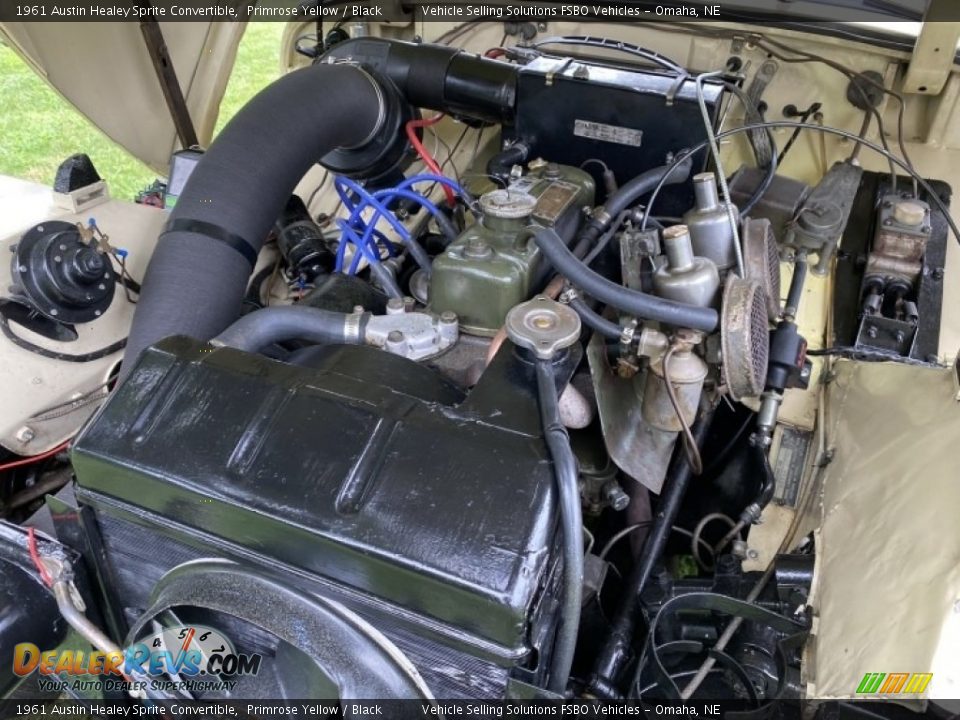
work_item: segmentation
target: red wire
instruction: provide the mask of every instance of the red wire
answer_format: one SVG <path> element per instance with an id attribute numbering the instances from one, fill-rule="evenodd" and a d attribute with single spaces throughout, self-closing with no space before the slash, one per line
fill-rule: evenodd
<path id="1" fill-rule="evenodd" d="M 8 470 L 17 467 L 34 463 L 52 456 L 66 449 L 69 445 L 69 439 L 52 449 L 40 454 L 23 458 L 19 460 L 14 461 L 3 464 L 0 464 L 0 471 Z"/>
<path id="2" fill-rule="evenodd" d="M 417 135 L 416 129 L 436 125 L 444 116 L 444 112 L 428 119 L 414 119 L 407 122 L 405 126 L 407 138 L 429 170 L 435 174 L 442 176 L 443 172 L 437 162 L 425 147 Z M 454 207 L 456 202 L 453 189 L 446 185 L 442 185 L 446 197 L 447 203 L 450 207 Z"/>
<path id="3" fill-rule="evenodd" d="M 484 57 L 491 58 L 496 58 L 504 56 L 506 53 L 506 49 L 501 47 L 495 47 L 489 49 L 484 53 Z"/>
<path id="4" fill-rule="evenodd" d="M 35 530 L 32 526 L 28 530 L 28 550 L 32 561 L 46 587 L 52 587 L 53 580 L 48 571 L 42 562 L 38 551 Z"/>

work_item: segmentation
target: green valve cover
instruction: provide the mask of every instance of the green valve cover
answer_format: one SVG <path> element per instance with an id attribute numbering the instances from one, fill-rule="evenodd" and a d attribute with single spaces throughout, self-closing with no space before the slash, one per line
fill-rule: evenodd
<path id="1" fill-rule="evenodd" d="M 459 316 L 461 332 L 492 337 L 502 325 L 509 310 L 530 297 L 541 288 L 532 287 L 543 269 L 541 255 L 532 238 L 538 228 L 554 226 L 561 217 L 594 203 L 595 186 L 591 175 L 577 168 L 549 163 L 541 165 L 505 188 L 486 193 L 480 199 L 482 219 L 468 228 L 433 261 L 429 299 L 430 309 L 437 313 L 452 311 Z"/>

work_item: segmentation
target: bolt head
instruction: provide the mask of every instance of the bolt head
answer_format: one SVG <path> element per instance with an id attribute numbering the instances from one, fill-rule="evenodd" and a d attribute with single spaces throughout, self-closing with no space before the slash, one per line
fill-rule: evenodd
<path id="1" fill-rule="evenodd" d="M 457 323 L 458 319 L 457 314 L 451 311 L 445 311 L 440 314 L 440 321 L 445 324 L 452 324 Z"/>
<path id="2" fill-rule="evenodd" d="M 387 303 L 386 308 L 388 314 L 398 314 L 404 312 L 404 301 L 400 298 L 390 298 Z"/>
<path id="3" fill-rule="evenodd" d="M 35 432 L 30 426 L 22 426 L 17 432 L 15 436 L 18 441 L 25 444 L 31 442 L 36 436 Z"/>

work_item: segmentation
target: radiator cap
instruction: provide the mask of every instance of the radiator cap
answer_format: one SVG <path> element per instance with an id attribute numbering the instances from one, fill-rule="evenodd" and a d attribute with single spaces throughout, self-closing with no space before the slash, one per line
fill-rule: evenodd
<path id="1" fill-rule="evenodd" d="M 579 339 L 581 324 L 578 314 L 568 306 L 555 301 L 543 295 L 539 295 L 528 301 L 520 304 L 512 308 L 507 315 L 505 324 L 507 335 L 516 345 L 531 350 L 539 359 L 550 359 L 560 350 L 569 347 Z"/>

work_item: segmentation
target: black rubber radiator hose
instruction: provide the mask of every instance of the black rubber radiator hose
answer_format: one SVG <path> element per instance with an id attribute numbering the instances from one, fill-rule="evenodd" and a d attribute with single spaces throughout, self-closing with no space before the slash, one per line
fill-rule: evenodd
<path id="1" fill-rule="evenodd" d="M 291 73 L 264 89 L 229 122 L 194 170 L 176 204 L 147 269 L 127 345 L 122 377 L 131 370 L 135 360 L 146 347 L 170 335 L 186 335 L 203 340 L 213 338 L 239 316 L 244 292 L 258 252 L 297 183 L 317 160 L 334 149 L 361 145 L 378 131 L 384 111 L 383 91 L 370 75 L 354 65 L 320 64 Z"/>
<path id="2" fill-rule="evenodd" d="M 593 216 L 585 225 L 579 237 L 575 250 L 583 247 L 584 254 L 609 227 L 611 223 L 625 210 L 655 189 L 662 181 L 664 185 L 682 184 L 687 181 L 692 170 L 693 162 L 692 156 L 687 156 L 675 166 L 667 165 L 650 169 L 633 178 L 608 197 L 603 206 L 597 209 Z"/>
<path id="3" fill-rule="evenodd" d="M 718 312 L 712 308 L 690 305 L 661 298 L 622 286 L 600 275 L 589 268 L 568 248 L 552 228 L 543 228 L 534 235 L 534 241 L 553 268 L 586 294 L 602 302 L 640 319 L 653 320 L 680 327 L 712 332 L 718 326 Z"/>
<path id="4" fill-rule="evenodd" d="M 297 339 L 305 340 L 319 344 L 331 343 L 338 344 L 358 344 L 362 342 L 367 316 L 348 315 L 344 313 L 297 305 L 264 308 L 244 316 L 232 324 L 212 340 L 213 344 L 231 347 L 249 352 L 258 352 L 274 343 Z"/>

